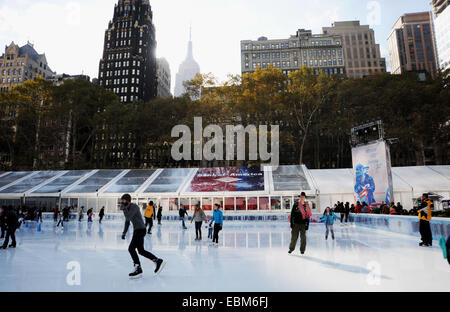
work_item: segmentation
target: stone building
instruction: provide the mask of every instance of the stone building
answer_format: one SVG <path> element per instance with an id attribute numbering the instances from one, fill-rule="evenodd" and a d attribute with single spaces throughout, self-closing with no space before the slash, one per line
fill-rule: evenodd
<path id="1" fill-rule="evenodd" d="M 45 54 L 40 54 L 34 49 L 34 45 L 29 42 L 25 45 L 21 47 L 13 42 L 8 46 L 6 46 L 4 54 L 0 58 L 0 91 L 6 91 L 21 84 L 25 81 L 35 79 L 38 74 L 45 79 L 51 79 L 55 74 L 49 67 Z"/>
<path id="2" fill-rule="evenodd" d="M 298 70 L 303 66 L 313 67 L 315 74 L 321 71 L 328 75 L 345 75 L 345 69 L 342 36 L 333 34 L 312 34 L 312 30 L 299 29 L 296 34 L 287 39 L 270 40 L 265 37 L 260 37 L 257 41 L 247 40 L 241 41 L 241 70 L 243 74 L 255 71 L 258 67 L 264 69 L 271 65 L 282 70 L 284 74 L 288 74 L 292 71 Z"/>
<path id="3" fill-rule="evenodd" d="M 360 25 L 360 21 L 343 21 L 343 22 L 334 22 L 331 27 L 323 27 L 323 34 L 331 34 L 343 36 L 342 37 L 346 73 L 349 78 L 363 78 L 363 77 L 386 72 L 386 59 L 381 57 L 380 46 L 375 40 L 375 32 L 367 25 Z"/>

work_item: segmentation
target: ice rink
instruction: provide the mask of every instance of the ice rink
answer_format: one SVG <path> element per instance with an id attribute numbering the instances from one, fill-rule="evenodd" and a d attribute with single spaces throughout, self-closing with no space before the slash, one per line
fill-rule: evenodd
<path id="1" fill-rule="evenodd" d="M 336 239 L 325 241 L 323 224 L 312 224 L 308 233 L 308 244 L 306 254 L 301 256 L 298 248 L 291 256 L 287 254 L 291 231 L 287 223 L 250 222 L 246 223 L 225 223 L 224 230 L 220 234 L 220 248 L 210 247 L 207 239 L 207 230 L 203 228 L 204 242 L 196 243 L 194 226 L 188 223 L 189 230 L 183 231 L 179 222 L 166 222 L 161 226 L 155 226 L 152 236 L 146 235 L 145 247 L 168 262 L 160 276 L 153 275 L 154 264 L 142 258 L 144 277 L 138 280 L 129 280 L 128 274 L 132 269 L 132 263 L 127 249 L 131 236 L 131 228 L 126 241 L 121 240 L 122 223 L 105 223 L 101 226 L 95 221 L 91 226 L 73 221 L 66 224 L 64 231 L 56 230 L 53 222 L 45 222 L 39 232 L 35 223 L 27 228 L 23 225 L 17 233 L 18 249 L 0 250 L 0 291 L 61 291 L 68 292 L 115 291 L 152 292 L 157 291 L 210 292 L 305 291 L 450 291 L 450 268 L 436 242 L 432 248 L 418 247 L 418 238 L 360 227 L 335 225 Z"/>

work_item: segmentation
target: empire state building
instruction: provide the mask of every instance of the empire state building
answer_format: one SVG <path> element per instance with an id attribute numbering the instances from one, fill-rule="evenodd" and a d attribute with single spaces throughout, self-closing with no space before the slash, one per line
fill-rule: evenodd
<path id="1" fill-rule="evenodd" d="M 182 96 L 186 91 L 183 85 L 183 82 L 188 81 L 194 78 L 197 73 L 200 73 L 200 66 L 195 60 L 193 56 L 193 48 L 192 39 L 190 35 L 190 39 L 188 45 L 187 57 L 179 67 L 179 71 L 176 75 L 175 96 L 176 97 Z"/>

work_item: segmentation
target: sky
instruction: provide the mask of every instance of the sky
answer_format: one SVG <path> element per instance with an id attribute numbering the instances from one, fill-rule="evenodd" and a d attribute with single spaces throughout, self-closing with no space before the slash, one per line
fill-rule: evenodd
<path id="1" fill-rule="evenodd" d="M 276 39 L 288 38 L 301 28 L 310 29 L 315 33 L 321 33 L 322 27 L 329 26 L 335 21 L 360 20 L 362 24 L 368 24 L 375 30 L 376 42 L 381 45 L 381 52 L 388 62 L 387 39 L 394 23 L 402 14 L 431 10 L 430 0 L 239 0 L 150 0 L 154 16 L 158 46 L 157 56 L 166 58 L 170 64 L 172 77 L 172 91 L 175 83 L 175 76 L 179 66 L 186 56 L 190 25 L 192 25 L 194 57 L 200 65 L 202 73 L 212 73 L 221 81 L 226 80 L 229 74 L 240 74 L 240 40 L 255 40 L 261 36 Z M 0 0 L 0 54 L 4 53 L 4 46 L 13 42 L 23 46 L 28 41 L 32 42 L 39 53 L 45 53 L 50 67 L 58 73 L 77 74 L 84 73 L 95 79 L 98 75 L 98 65 L 102 54 L 104 35 L 108 22 L 112 19 L 114 6 L 119 0 Z"/>

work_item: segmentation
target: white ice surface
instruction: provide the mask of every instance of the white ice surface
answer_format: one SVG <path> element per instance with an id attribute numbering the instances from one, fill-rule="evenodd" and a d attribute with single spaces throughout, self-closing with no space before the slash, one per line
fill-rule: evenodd
<path id="1" fill-rule="evenodd" d="M 23 227 L 17 232 L 18 248 L 0 251 L 0 291 L 135 291 L 139 292 L 168 291 L 196 292 L 263 291 L 450 291 L 450 268 L 436 242 L 433 248 L 418 248 L 418 239 L 414 237 L 369 229 L 361 227 L 335 225 L 336 241 L 324 241 L 324 224 L 313 224 L 308 232 L 308 244 L 306 254 L 301 256 L 298 248 L 291 256 L 287 254 L 290 235 L 288 224 L 255 222 L 243 223 L 226 223 L 224 229 L 220 234 L 220 248 L 209 247 L 209 242 L 196 243 L 193 225 L 186 231 L 182 231 L 180 223 L 166 222 L 160 227 L 155 225 L 152 236 L 145 236 L 145 248 L 168 261 L 161 275 L 153 276 L 154 264 L 141 257 L 145 276 L 139 280 L 128 280 L 128 274 L 132 269 L 131 259 L 127 250 L 132 227 L 126 241 L 121 240 L 122 223 L 93 224 L 89 229 L 86 223 L 70 222 L 63 231 L 55 230 L 54 223 L 46 222 L 39 233 L 34 224 L 28 228 Z M 80 262 L 80 286 L 68 286 L 66 279 L 69 273 L 67 264 L 72 261 Z M 207 230 L 203 229 L 204 240 L 207 236 Z M 377 283 L 377 267 L 380 274 Z"/>

